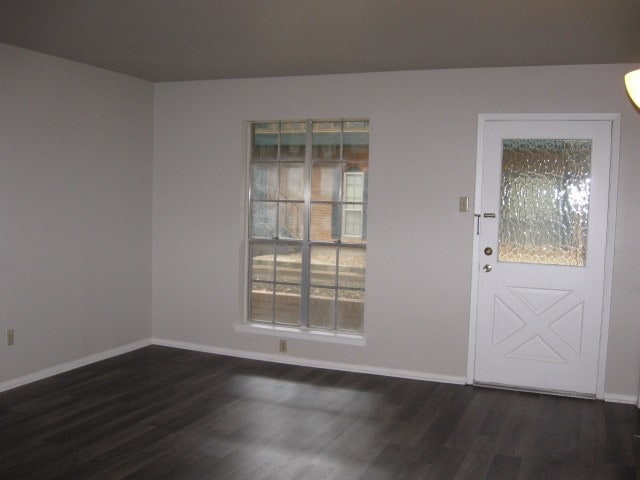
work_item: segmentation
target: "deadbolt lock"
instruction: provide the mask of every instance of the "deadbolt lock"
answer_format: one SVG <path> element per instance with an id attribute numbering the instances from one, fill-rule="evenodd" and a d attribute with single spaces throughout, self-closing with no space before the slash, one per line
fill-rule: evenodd
<path id="1" fill-rule="evenodd" d="M 491 247 L 486 247 L 484 250 L 484 254 L 488 256 L 492 255 L 493 251 Z"/>
<path id="2" fill-rule="evenodd" d="M 492 266 L 488 264 L 486 264 L 485 266 L 484 264 L 483 271 L 489 273 L 487 272 L 491 272 L 492 268 Z"/>

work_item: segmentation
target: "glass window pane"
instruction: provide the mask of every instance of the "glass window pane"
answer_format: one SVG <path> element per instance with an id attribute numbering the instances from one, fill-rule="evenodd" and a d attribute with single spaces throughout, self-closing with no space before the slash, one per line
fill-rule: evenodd
<path id="1" fill-rule="evenodd" d="M 250 245 L 250 278 L 254 280 L 270 281 L 274 281 L 274 244 L 265 244 L 259 243 Z"/>
<path id="2" fill-rule="evenodd" d="M 364 289 L 365 285 L 366 257 L 366 253 L 364 249 L 360 248 L 349 248 L 341 247 L 339 251 L 338 282 L 339 287 L 357 288 Z"/>
<path id="3" fill-rule="evenodd" d="M 340 239 L 342 226 L 342 204 L 311 204 L 310 239 L 313 241 L 334 241 Z"/>
<path id="4" fill-rule="evenodd" d="M 341 122 L 313 122 L 312 155 L 313 159 L 322 160 L 336 160 L 340 159 Z"/>
<path id="5" fill-rule="evenodd" d="M 344 200 L 347 202 L 364 202 L 364 174 L 361 172 L 346 172 L 345 175 L 344 188 Z"/>
<path id="6" fill-rule="evenodd" d="M 306 122 L 296 122 L 294 123 L 283 123 L 281 126 L 281 144 L 280 159 L 285 161 L 294 160 L 305 160 L 306 140 Z"/>
<path id="7" fill-rule="evenodd" d="M 276 282 L 282 282 L 299 284 L 301 283 L 302 247 L 301 245 L 284 245 L 279 243 L 277 247 L 276 258 Z"/>
<path id="8" fill-rule="evenodd" d="M 300 287 L 286 285 L 277 285 L 275 299 L 275 323 L 289 325 L 298 325 L 300 322 L 300 308 L 301 302 L 300 291 L 301 293 Z"/>
<path id="9" fill-rule="evenodd" d="M 280 185 L 279 200 L 304 200 L 305 171 L 304 167 L 304 163 L 293 163 L 291 164 L 280 164 Z"/>
<path id="10" fill-rule="evenodd" d="M 335 324 L 335 300 L 336 290 L 325 288 L 310 287 L 309 310 L 309 327 L 318 328 L 333 329 Z"/>
<path id="11" fill-rule="evenodd" d="M 314 163 L 312 167 L 311 201 L 338 201 L 340 198 L 340 192 L 342 173 L 342 169 L 340 164 L 320 164 Z"/>
<path id="12" fill-rule="evenodd" d="M 343 158 L 347 160 L 368 160 L 369 154 L 369 121 L 361 121 L 359 122 L 344 122 L 343 149 Z"/>
<path id="13" fill-rule="evenodd" d="M 336 269 L 337 265 L 336 260 L 337 247 L 319 246 L 311 246 L 310 261 L 310 285 L 328 286 L 335 287 L 336 283 Z"/>
<path id="14" fill-rule="evenodd" d="M 344 235 L 351 237 L 362 237 L 362 220 L 363 214 L 362 209 L 361 211 L 362 206 L 356 205 L 345 205 L 344 220 Z"/>
<path id="15" fill-rule="evenodd" d="M 304 204 L 301 202 L 279 202 L 279 218 L 278 237 L 282 239 L 302 239 L 304 235 Z"/>
<path id="16" fill-rule="evenodd" d="M 250 234 L 252 237 L 263 238 L 271 238 L 275 237 L 276 229 L 276 202 L 259 202 L 251 202 L 251 225 Z"/>
<path id="17" fill-rule="evenodd" d="M 344 331 L 362 332 L 363 328 L 364 308 L 364 291 L 360 291 L 338 290 L 338 308 L 336 329 Z"/>
<path id="18" fill-rule="evenodd" d="M 266 283 L 252 282 L 251 285 L 251 289 L 249 311 L 249 319 L 253 321 L 272 322 L 273 316 L 273 304 L 274 300 L 273 289 L 273 284 Z"/>
<path id="19" fill-rule="evenodd" d="M 341 242 L 349 244 L 361 244 L 366 243 L 367 211 L 367 206 L 360 204 L 343 204 L 343 222 Z"/>
<path id="20" fill-rule="evenodd" d="M 505 262 L 584 266 L 586 257 L 590 188 L 591 140 L 521 139 L 508 139 L 503 141 L 498 261 Z"/>
<path id="21" fill-rule="evenodd" d="M 252 160 L 276 160 L 278 151 L 278 133 L 279 127 L 278 123 L 259 123 L 252 126 Z"/>
<path id="22" fill-rule="evenodd" d="M 356 180 L 354 179 L 350 181 L 350 184 L 354 184 L 354 188 L 352 190 L 354 194 L 358 194 L 360 200 L 352 200 L 354 201 L 358 201 L 366 203 L 368 197 L 367 193 L 368 187 L 368 162 L 353 162 L 345 164 L 345 177 L 351 176 L 356 177 L 360 174 L 360 179 Z M 353 201 L 347 199 L 346 186 L 344 187 L 345 193 L 345 201 Z M 345 183 L 346 185 L 347 178 L 345 178 Z"/>
<path id="23" fill-rule="evenodd" d="M 251 199 L 256 200 L 275 200 L 277 193 L 277 164 L 253 164 L 251 167 Z"/>

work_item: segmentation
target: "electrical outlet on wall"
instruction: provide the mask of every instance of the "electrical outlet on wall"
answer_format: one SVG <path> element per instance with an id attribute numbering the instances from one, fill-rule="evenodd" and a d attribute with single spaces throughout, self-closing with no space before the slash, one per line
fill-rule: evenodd
<path id="1" fill-rule="evenodd" d="M 279 341 L 279 352 L 284 353 L 288 352 L 287 351 L 287 340 L 282 339 L 280 340 Z"/>
<path id="2" fill-rule="evenodd" d="M 7 332 L 7 345 L 9 346 L 14 345 L 15 337 L 14 329 L 8 329 Z"/>

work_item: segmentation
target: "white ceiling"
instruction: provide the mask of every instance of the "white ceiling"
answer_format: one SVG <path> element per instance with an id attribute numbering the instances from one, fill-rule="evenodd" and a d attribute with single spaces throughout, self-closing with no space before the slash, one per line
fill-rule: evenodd
<path id="1" fill-rule="evenodd" d="M 640 63 L 640 0 L 0 0 L 0 42 L 11 44 L 154 81 L 169 81 L 447 68 L 613 63 Z"/>

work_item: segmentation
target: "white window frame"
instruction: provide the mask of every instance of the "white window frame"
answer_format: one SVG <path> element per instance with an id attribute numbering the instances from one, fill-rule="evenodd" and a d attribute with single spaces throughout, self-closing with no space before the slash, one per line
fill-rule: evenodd
<path id="1" fill-rule="evenodd" d="M 351 203 L 343 203 L 342 226 L 342 237 L 347 238 L 362 238 L 363 234 L 363 204 L 359 203 L 355 204 Z M 348 171 L 344 173 L 343 181 L 344 201 L 347 202 L 364 202 L 364 172 L 360 171 Z M 361 179 L 360 191 L 356 198 L 348 198 L 347 181 L 348 177 L 360 177 Z M 347 212 L 351 213 L 355 212 L 359 213 L 359 233 L 355 234 L 347 233 Z"/>

